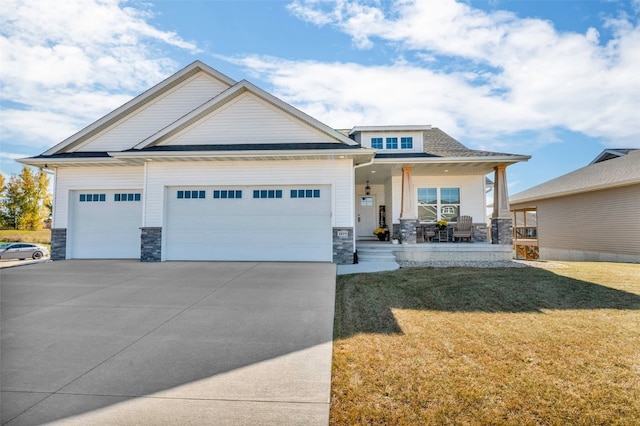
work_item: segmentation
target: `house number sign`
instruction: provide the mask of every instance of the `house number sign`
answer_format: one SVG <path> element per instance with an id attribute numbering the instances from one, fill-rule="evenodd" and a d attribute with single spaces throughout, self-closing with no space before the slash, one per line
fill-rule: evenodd
<path id="1" fill-rule="evenodd" d="M 340 238 L 348 238 L 348 231 L 344 230 L 340 230 L 338 231 L 337 232 L 337 236 Z"/>

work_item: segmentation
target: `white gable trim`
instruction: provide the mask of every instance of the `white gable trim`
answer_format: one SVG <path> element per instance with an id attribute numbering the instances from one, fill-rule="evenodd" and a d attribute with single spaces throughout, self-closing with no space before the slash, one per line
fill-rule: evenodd
<path id="1" fill-rule="evenodd" d="M 388 125 L 386 126 L 356 126 L 352 128 L 349 132 L 350 135 L 358 133 L 367 132 L 397 132 L 420 131 L 424 131 L 429 130 L 433 127 L 430 125 L 400 125 L 396 126 Z"/>
<path id="2" fill-rule="evenodd" d="M 85 128 L 43 153 L 43 155 L 51 155 L 63 152 L 80 144 L 89 138 L 103 131 L 128 115 L 135 113 L 135 110 L 146 104 L 182 82 L 193 76 L 199 72 L 204 72 L 228 86 L 233 86 L 236 81 L 206 65 L 200 61 L 196 61 L 181 70 L 118 108 Z"/>
<path id="3" fill-rule="evenodd" d="M 213 111 L 221 107 L 230 101 L 242 94 L 248 92 L 308 125 L 325 134 L 338 142 L 353 146 L 359 145 L 358 143 L 339 132 L 277 98 L 245 80 L 243 80 L 170 125 L 135 146 L 134 149 L 141 149 L 158 145 L 178 133 L 183 131 L 205 117 Z"/>

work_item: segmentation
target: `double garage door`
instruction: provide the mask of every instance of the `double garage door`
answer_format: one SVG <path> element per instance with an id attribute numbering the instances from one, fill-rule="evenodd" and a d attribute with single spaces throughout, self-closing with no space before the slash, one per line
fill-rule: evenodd
<path id="1" fill-rule="evenodd" d="M 238 186 L 214 187 L 171 187 L 167 189 L 165 220 L 165 256 L 167 260 L 251 260 L 274 261 L 332 261 L 331 206 L 330 186 L 317 185 L 307 186 Z"/>
<path id="2" fill-rule="evenodd" d="M 332 261 L 331 195 L 329 186 L 321 185 L 292 186 L 170 187 L 166 189 L 162 248 L 165 260 L 302 261 Z M 68 239 L 68 258 L 140 258 L 140 228 L 142 224 L 142 191 L 122 191 L 80 191 L 72 193 Z"/>

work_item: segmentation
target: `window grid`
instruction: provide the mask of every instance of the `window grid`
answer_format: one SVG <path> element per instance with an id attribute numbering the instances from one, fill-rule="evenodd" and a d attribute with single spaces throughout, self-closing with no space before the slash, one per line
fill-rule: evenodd
<path id="1" fill-rule="evenodd" d="M 216 199 L 241 199 L 242 197 L 242 190 L 214 190 L 213 193 L 213 198 Z"/>
<path id="2" fill-rule="evenodd" d="M 292 189 L 290 193 L 290 197 L 293 198 L 320 198 L 320 190 L 318 189 Z"/>
<path id="3" fill-rule="evenodd" d="M 383 138 L 372 138 L 371 141 L 371 148 L 376 149 L 383 149 Z"/>
<path id="4" fill-rule="evenodd" d="M 114 194 L 114 200 L 115 202 L 136 201 L 141 201 L 141 194 L 139 193 L 118 193 Z"/>
<path id="5" fill-rule="evenodd" d="M 418 214 L 420 222 L 435 222 L 442 219 L 449 221 L 456 221 L 460 213 L 460 188 L 418 188 Z"/>
<path id="6" fill-rule="evenodd" d="M 401 137 L 401 149 L 412 149 L 413 147 L 413 138 L 411 137 Z"/>
<path id="7" fill-rule="evenodd" d="M 264 190 L 253 190 L 253 198 L 256 199 L 281 199 L 282 197 L 282 190 L 279 189 L 275 190 L 271 189 L 271 190 L 262 189 Z"/>
<path id="8" fill-rule="evenodd" d="M 390 137 L 386 138 L 386 149 L 398 149 L 398 138 L 396 137 Z"/>
<path id="9" fill-rule="evenodd" d="M 206 191 L 202 190 L 178 190 L 177 193 L 177 198 L 180 199 L 202 199 L 206 198 Z"/>
<path id="10" fill-rule="evenodd" d="M 105 202 L 106 200 L 106 194 L 79 194 L 79 201 L 82 202 Z"/>

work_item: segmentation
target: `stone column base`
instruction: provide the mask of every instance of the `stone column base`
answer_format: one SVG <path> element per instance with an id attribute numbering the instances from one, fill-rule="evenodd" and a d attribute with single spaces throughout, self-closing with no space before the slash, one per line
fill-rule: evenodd
<path id="1" fill-rule="evenodd" d="M 67 228 L 51 228 L 51 248 L 50 259 L 55 261 L 56 260 L 65 260 L 66 258 Z"/>
<path id="2" fill-rule="evenodd" d="M 416 244 L 417 240 L 416 237 L 416 233 L 417 219 L 400 219 L 400 237 L 402 244 Z"/>
<path id="3" fill-rule="evenodd" d="M 491 221 L 492 244 L 513 245 L 513 239 L 512 218 L 492 218 Z"/>
<path id="4" fill-rule="evenodd" d="M 161 262 L 162 227 L 142 227 L 141 230 L 141 251 L 140 262 Z"/>
<path id="5" fill-rule="evenodd" d="M 333 263 L 341 265 L 350 264 L 354 264 L 354 255 L 355 251 L 354 242 L 354 230 L 350 227 L 337 227 L 333 229 Z"/>

